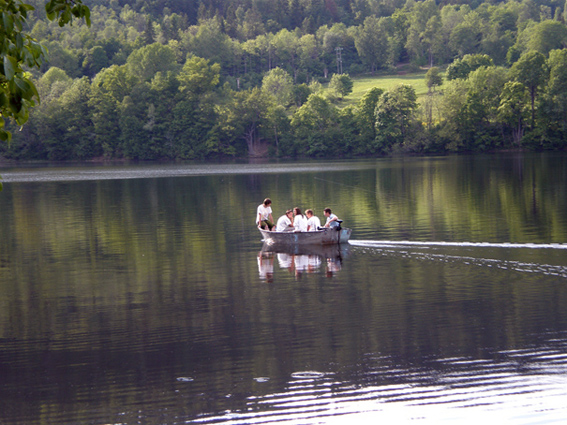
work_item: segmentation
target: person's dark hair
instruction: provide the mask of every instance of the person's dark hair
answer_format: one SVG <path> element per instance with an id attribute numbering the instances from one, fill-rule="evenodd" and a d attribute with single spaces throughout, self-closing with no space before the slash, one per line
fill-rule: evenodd
<path id="1" fill-rule="evenodd" d="M 329 213 L 330 214 L 331 213 L 331 209 L 329 208 L 325 208 L 324 211 L 325 213 Z"/>
<path id="2" fill-rule="evenodd" d="M 266 198 L 263 203 L 265 207 L 266 206 L 267 206 L 271 204 L 272 202 L 270 198 Z"/>
<path id="3" fill-rule="evenodd" d="M 306 215 L 312 215 L 314 214 L 312 209 L 307 209 L 305 212 Z"/>
<path id="4" fill-rule="evenodd" d="M 297 215 L 301 215 L 301 209 L 299 207 L 295 207 L 293 210 L 294 214 Z"/>

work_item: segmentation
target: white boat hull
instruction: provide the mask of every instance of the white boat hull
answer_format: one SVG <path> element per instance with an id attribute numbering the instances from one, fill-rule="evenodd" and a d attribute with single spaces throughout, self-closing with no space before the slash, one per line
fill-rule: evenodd
<path id="1" fill-rule="evenodd" d="M 288 231 L 282 232 L 259 229 L 263 237 L 264 242 L 270 245 L 277 244 L 298 245 L 323 245 L 347 243 L 353 230 L 346 228 L 341 228 L 339 231 L 334 228 L 326 228 L 322 230 L 301 232 L 297 231 Z"/>

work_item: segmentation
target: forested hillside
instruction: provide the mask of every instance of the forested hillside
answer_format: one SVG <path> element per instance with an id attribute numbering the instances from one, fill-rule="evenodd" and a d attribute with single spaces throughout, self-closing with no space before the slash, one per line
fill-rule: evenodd
<path id="1" fill-rule="evenodd" d="M 27 20 L 29 33 L 49 50 L 48 60 L 37 70 L 32 70 L 42 103 L 32 109 L 28 123 L 21 128 L 11 123 L 8 128 L 14 136 L 10 144 L 0 144 L 0 156 L 11 159 L 196 159 L 231 156 L 347 156 L 387 154 L 393 152 L 466 152 L 518 147 L 534 149 L 562 149 L 567 146 L 567 5 L 556 1 L 456 2 L 377 0 L 144 0 L 133 1 L 97 0 L 85 3 L 91 8 L 91 27 L 79 21 L 64 27 L 45 19 L 44 2 L 31 0 L 36 10 Z M 370 89 L 357 104 L 342 108 L 339 101 L 351 91 L 353 77 L 426 69 L 429 94 L 419 101 L 412 86 Z"/>

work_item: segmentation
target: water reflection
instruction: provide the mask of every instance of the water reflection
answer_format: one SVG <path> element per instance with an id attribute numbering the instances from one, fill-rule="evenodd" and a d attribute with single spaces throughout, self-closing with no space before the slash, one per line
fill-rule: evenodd
<path id="1" fill-rule="evenodd" d="M 567 155 L 528 156 L 522 169 L 505 158 L 467 158 L 380 160 L 371 168 L 351 166 L 343 172 L 323 163 L 311 168 L 241 167 L 182 170 L 137 169 L 106 181 L 96 174 L 74 174 L 83 181 L 62 182 L 67 176 L 30 173 L 35 182 L 24 182 L 25 175 L 11 177 L 0 197 L 0 422 L 4 425 L 137 423 L 162 425 L 204 421 L 222 423 L 367 423 L 378 415 L 388 423 L 462 423 L 486 414 L 490 423 L 560 422 L 566 417 L 567 333 Z M 294 205 L 336 209 L 353 230 L 352 246 L 263 248 L 253 217 L 258 200 L 269 195 L 277 206 Z"/>
<path id="2" fill-rule="evenodd" d="M 276 258 L 279 269 L 287 271 L 289 274 L 294 275 L 297 280 L 301 279 L 304 274 L 315 274 L 324 273 L 329 278 L 334 277 L 342 268 L 343 260 L 348 256 L 350 248 L 349 244 L 333 245 L 299 245 L 295 244 L 289 245 L 270 244 L 264 243 L 262 248 L 258 255 L 258 266 L 260 279 L 270 282 L 274 281 L 274 263 Z"/>
<path id="3" fill-rule="evenodd" d="M 225 412 L 220 415 L 203 415 L 192 422 L 201 423 L 229 423 L 233 425 L 253 423 L 320 424 L 373 423 L 380 419 L 386 419 L 393 423 L 442 423 L 477 424 L 485 419 L 490 423 L 562 423 L 567 413 L 567 406 L 562 402 L 567 386 L 567 339 L 549 339 L 541 349 L 507 350 L 492 353 L 491 358 L 479 359 L 464 357 L 432 359 L 419 366 L 398 367 L 398 359 L 376 353 L 367 353 L 359 364 L 348 369 L 332 372 L 302 371 L 291 373 L 283 390 L 248 397 L 243 408 Z"/>

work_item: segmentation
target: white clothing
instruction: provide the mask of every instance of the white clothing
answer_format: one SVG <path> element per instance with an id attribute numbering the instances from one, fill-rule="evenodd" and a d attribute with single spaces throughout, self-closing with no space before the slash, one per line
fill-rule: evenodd
<path id="1" fill-rule="evenodd" d="M 316 216 L 313 216 L 307 220 L 307 226 L 310 228 L 307 230 L 311 231 L 315 231 L 320 227 L 321 227 L 320 219 Z"/>
<path id="2" fill-rule="evenodd" d="M 258 222 L 269 219 L 269 215 L 272 214 L 272 210 L 270 206 L 265 207 L 264 204 L 260 204 L 257 209 L 256 221 L 256 225 L 260 223 Z M 261 219 L 258 218 L 261 216 Z"/>
<path id="3" fill-rule="evenodd" d="M 291 230 L 290 225 L 291 225 L 291 221 L 285 214 L 278 219 L 276 227 L 276 231 L 282 231 Z"/>
<path id="4" fill-rule="evenodd" d="M 277 256 L 280 268 L 285 269 L 290 269 L 293 263 L 293 259 L 292 256 L 286 253 L 278 253 Z"/>
<path id="5" fill-rule="evenodd" d="M 295 216 L 294 221 L 294 227 L 296 231 L 307 231 L 307 222 L 306 218 L 302 215 L 301 216 L 300 214 Z"/>
<path id="6" fill-rule="evenodd" d="M 294 260 L 295 270 L 300 272 L 307 271 L 309 263 L 309 261 L 308 263 L 309 257 L 306 255 L 295 255 Z"/>
<path id="7" fill-rule="evenodd" d="M 273 265 L 273 258 L 268 258 L 261 256 L 262 255 L 258 256 L 258 261 L 259 273 L 260 279 L 267 279 L 268 275 L 273 275 L 274 270 Z"/>

